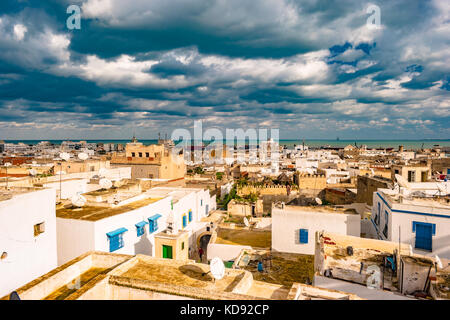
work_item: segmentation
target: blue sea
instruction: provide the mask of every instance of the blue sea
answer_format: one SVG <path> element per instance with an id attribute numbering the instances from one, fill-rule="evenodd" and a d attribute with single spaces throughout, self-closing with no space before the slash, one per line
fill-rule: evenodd
<path id="1" fill-rule="evenodd" d="M 443 147 L 450 147 L 450 139 L 436 139 L 414 140 L 329 140 L 305 139 L 304 142 L 306 146 L 313 147 L 320 147 L 324 146 L 335 147 L 344 147 L 348 145 L 358 145 L 356 146 L 366 145 L 370 148 L 398 148 L 398 146 L 403 145 L 405 149 L 411 149 L 430 148 L 436 145 Z M 104 143 L 125 144 L 131 141 L 128 139 L 117 139 L 115 140 L 83 140 L 89 143 Z M 280 139 L 279 143 L 283 146 L 291 147 L 302 144 L 304 140 L 284 139 Z M 36 144 L 43 140 L 5 140 L 6 143 L 17 143 L 21 142 L 25 144 L 32 145 Z M 138 141 L 145 145 L 156 144 L 158 140 L 156 139 L 143 139 Z M 48 141 L 59 146 L 63 140 L 45 140 L 43 141 Z M 71 141 L 80 141 L 75 139 Z"/>

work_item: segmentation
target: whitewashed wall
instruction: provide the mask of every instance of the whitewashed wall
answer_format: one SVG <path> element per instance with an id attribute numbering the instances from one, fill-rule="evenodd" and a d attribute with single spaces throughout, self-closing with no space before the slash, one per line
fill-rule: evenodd
<path id="1" fill-rule="evenodd" d="M 55 207 L 55 190 L 49 189 L 41 190 L 14 196 L 11 200 L 0 201 L 0 254 L 6 251 L 8 255 L 6 259 L 0 261 L 0 297 L 8 294 L 14 290 L 55 268 L 57 264 L 56 228 Z M 34 234 L 34 224 L 45 222 L 45 232 L 35 237 Z"/>
<path id="2" fill-rule="evenodd" d="M 330 232 L 346 235 L 356 236 L 360 237 L 360 216 L 357 214 L 331 213 L 322 213 L 315 211 L 308 211 L 307 207 L 295 207 L 299 210 L 284 210 L 277 208 L 272 208 L 272 249 L 277 251 L 313 255 L 315 248 L 314 242 L 315 240 L 315 232 L 324 230 Z M 303 244 L 299 243 L 299 229 L 308 229 L 308 244 Z"/>

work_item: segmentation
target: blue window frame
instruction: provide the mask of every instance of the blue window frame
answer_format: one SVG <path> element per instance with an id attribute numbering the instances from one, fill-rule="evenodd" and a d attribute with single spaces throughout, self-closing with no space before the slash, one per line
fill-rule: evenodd
<path id="1" fill-rule="evenodd" d="M 389 215 L 388 211 L 385 210 L 385 225 L 383 230 L 383 234 L 387 239 L 388 235 L 388 227 L 389 219 Z"/>
<path id="2" fill-rule="evenodd" d="M 192 220 L 192 210 L 189 210 L 188 214 L 189 220 L 190 223 Z"/>
<path id="3" fill-rule="evenodd" d="M 157 220 L 162 216 L 159 214 L 157 214 L 153 216 L 152 215 L 149 219 L 148 217 L 149 223 L 149 233 L 153 233 L 157 231 L 158 229 L 158 222 Z"/>
<path id="4" fill-rule="evenodd" d="M 380 226 L 380 218 L 381 214 L 377 213 L 375 216 L 374 221 L 377 226 Z"/>
<path id="5" fill-rule="evenodd" d="M 424 250 L 428 251 L 432 251 L 432 238 L 436 231 L 436 226 L 435 224 L 419 222 L 413 221 L 413 230 L 416 234 L 415 243 L 415 248 Z"/>
<path id="6" fill-rule="evenodd" d="M 308 242 L 308 229 L 300 229 L 299 232 L 299 240 L 300 244 L 307 244 Z"/>
<path id="7" fill-rule="evenodd" d="M 137 235 L 138 237 L 142 236 L 145 232 L 145 225 L 149 223 L 145 221 L 141 221 L 143 222 L 140 222 L 135 225 L 137 229 Z"/>
<path id="8" fill-rule="evenodd" d="M 182 220 L 182 224 L 184 229 L 187 225 L 187 219 L 186 215 L 183 215 Z"/>
<path id="9" fill-rule="evenodd" d="M 129 231 L 125 228 L 121 228 L 108 233 L 107 232 L 107 236 L 109 240 L 109 248 L 110 252 L 113 252 L 123 247 L 124 245 L 123 236 L 124 232 Z"/>

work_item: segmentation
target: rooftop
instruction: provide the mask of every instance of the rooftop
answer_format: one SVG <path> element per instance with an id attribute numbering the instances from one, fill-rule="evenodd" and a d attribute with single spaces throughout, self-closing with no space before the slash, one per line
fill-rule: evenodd
<path id="1" fill-rule="evenodd" d="M 39 188 L 35 188 L 17 187 L 12 187 L 7 190 L 6 188 L 1 188 L 0 191 L 0 201 L 4 201 L 12 199 L 15 195 L 25 194 L 28 193 L 38 190 L 40 190 Z"/>
<path id="2" fill-rule="evenodd" d="M 147 198 L 142 200 L 137 201 L 124 205 L 116 207 L 109 207 L 89 206 L 89 205 L 79 208 L 75 208 L 70 205 L 69 207 L 59 206 L 56 211 L 56 216 L 60 218 L 93 221 L 97 221 L 102 219 L 120 214 L 141 208 L 156 202 L 163 198 Z"/>
<path id="3" fill-rule="evenodd" d="M 383 197 L 390 202 L 394 204 L 399 204 L 415 206 L 429 207 L 433 207 L 441 209 L 445 209 L 450 210 L 450 195 L 444 195 L 440 196 L 436 195 L 431 195 L 427 191 L 427 193 L 419 191 L 411 192 L 408 194 L 403 195 L 398 193 L 390 192 L 392 190 L 386 189 L 379 189 L 378 192 L 382 193 Z"/>
<path id="4" fill-rule="evenodd" d="M 240 255 L 236 263 L 237 266 L 252 273 L 255 280 L 262 281 L 278 285 L 282 288 L 287 289 L 291 287 L 295 283 L 301 283 L 305 284 L 312 281 L 314 274 L 314 256 L 310 255 L 295 254 L 291 253 L 272 252 L 269 250 L 250 250 L 244 249 L 242 255 Z M 263 272 L 258 271 L 257 267 L 261 260 L 263 263 Z"/>
<path id="5" fill-rule="evenodd" d="M 136 263 L 124 272 L 116 275 L 121 277 L 145 280 L 167 284 L 217 290 L 231 292 L 239 281 L 243 276 L 243 272 L 228 269 L 223 279 L 214 281 L 213 276 L 209 273 L 209 266 L 205 264 L 200 264 L 182 261 L 170 261 L 161 259 L 149 258 L 143 256 L 138 258 Z"/>
<path id="6" fill-rule="evenodd" d="M 271 248 L 271 231 L 266 231 L 252 230 L 241 228 L 227 228 L 219 227 L 217 231 L 217 237 L 214 243 L 219 244 L 223 244 L 240 245 L 249 246 L 257 248 Z"/>
<path id="7" fill-rule="evenodd" d="M 296 212 L 315 213 L 319 213 L 342 214 L 352 214 L 356 215 L 358 214 L 356 210 L 350 208 L 346 208 L 341 206 L 316 205 L 308 205 L 304 206 L 294 205 L 285 205 L 283 209 L 280 204 L 276 204 L 275 207 L 284 210 L 286 212 L 290 212 L 294 213 Z"/>

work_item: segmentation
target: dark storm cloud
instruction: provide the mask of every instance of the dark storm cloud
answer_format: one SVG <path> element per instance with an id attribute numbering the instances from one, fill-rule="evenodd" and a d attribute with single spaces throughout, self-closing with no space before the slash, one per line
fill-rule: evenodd
<path id="1" fill-rule="evenodd" d="M 194 120 L 202 118 L 207 126 L 232 127 L 279 126 L 283 137 L 328 137 L 336 134 L 372 138 L 395 134 L 400 137 L 448 137 L 450 117 L 449 94 L 450 54 L 448 50 L 450 28 L 448 20 L 449 8 L 445 1 L 379 1 L 382 27 L 376 30 L 366 28 L 366 4 L 356 1 L 233 0 L 225 1 L 187 0 L 154 1 L 84 0 L 18 1 L 6 0 L 0 3 L 0 134 L 56 137 L 70 134 L 84 137 L 119 136 L 140 128 L 153 138 L 156 132 L 191 126 Z M 82 30 L 68 30 L 65 26 L 67 5 L 76 3 L 82 7 Z"/>

